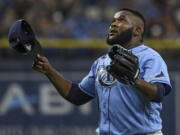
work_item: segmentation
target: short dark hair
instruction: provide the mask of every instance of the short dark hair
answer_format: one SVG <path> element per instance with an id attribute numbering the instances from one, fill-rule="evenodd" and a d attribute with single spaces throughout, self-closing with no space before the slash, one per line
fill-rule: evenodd
<path id="1" fill-rule="evenodd" d="M 144 30 L 142 34 L 142 37 L 141 42 L 143 42 L 143 40 L 146 30 L 146 21 L 143 15 L 138 11 L 133 9 L 127 8 L 123 8 L 118 11 L 129 11 L 130 12 L 141 19 L 143 21 L 144 25 Z"/>

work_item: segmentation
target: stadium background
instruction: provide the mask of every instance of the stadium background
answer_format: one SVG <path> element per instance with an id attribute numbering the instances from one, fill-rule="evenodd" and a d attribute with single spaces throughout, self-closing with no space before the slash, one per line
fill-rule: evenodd
<path id="1" fill-rule="evenodd" d="M 24 18 L 32 25 L 44 49 L 44 53 L 48 57 L 55 68 L 62 72 L 65 77 L 78 83 L 87 73 L 94 59 L 107 52 L 107 46 L 105 42 L 106 34 L 114 12 L 123 7 L 133 8 L 137 9 L 143 13 L 147 21 L 147 30 L 145 38 L 145 43 L 158 50 L 168 65 L 173 87 L 173 91 L 164 100 L 164 106 L 162 114 L 163 120 L 163 130 L 165 135 L 180 135 L 180 97 L 180 65 L 179 61 L 180 55 L 179 51 L 180 47 L 180 42 L 179 38 L 180 32 L 180 0 L 89 0 L 4 0 L 0 0 L 0 89 L 0 135 L 38 135 L 42 134 L 47 135 L 94 135 L 98 122 L 98 112 L 95 100 L 83 106 L 76 107 L 67 102 L 57 94 L 54 88 L 49 82 L 46 77 L 41 74 L 36 72 L 31 69 L 32 60 L 28 57 L 17 54 L 16 52 L 9 48 L 7 38 L 9 28 L 12 23 L 18 19 Z"/>

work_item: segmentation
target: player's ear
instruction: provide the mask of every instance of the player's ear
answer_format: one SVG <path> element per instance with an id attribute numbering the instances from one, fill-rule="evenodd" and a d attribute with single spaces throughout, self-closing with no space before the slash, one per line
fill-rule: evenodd
<path id="1" fill-rule="evenodd" d="M 141 28 L 137 26 L 138 27 L 134 27 L 133 30 L 133 35 L 136 36 L 142 35 L 141 34 L 142 31 Z"/>

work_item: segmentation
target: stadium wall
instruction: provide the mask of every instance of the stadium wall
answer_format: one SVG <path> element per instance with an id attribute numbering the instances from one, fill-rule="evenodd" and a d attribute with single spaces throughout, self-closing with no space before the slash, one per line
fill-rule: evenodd
<path id="1" fill-rule="evenodd" d="M 50 83 L 45 76 L 32 70 L 31 67 L 32 61 L 29 57 L 20 55 L 11 50 L 8 46 L 6 39 L 2 39 L 0 42 L 1 46 L 0 53 L 0 116 L 0 135 L 37 135 L 41 134 L 48 135 L 77 135 L 82 134 L 91 135 L 95 135 L 95 130 L 98 124 L 98 111 L 95 100 L 85 105 L 78 107 L 76 107 L 61 98 L 54 88 Z M 53 66 L 61 72 L 67 78 L 75 82 L 78 82 L 87 74 L 94 59 L 107 52 L 107 47 L 104 47 L 101 40 L 94 42 L 95 40 L 84 41 L 76 40 L 46 40 L 40 40 L 42 41 L 45 54 L 50 60 Z M 180 131 L 179 127 L 180 123 L 180 108 L 179 104 L 180 102 L 180 93 L 178 89 L 180 88 L 180 80 L 179 47 L 179 41 L 170 42 L 171 44 L 167 44 L 168 42 L 162 41 L 163 42 L 153 40 L 154 44 L 160 45 L 152 47 L 158 50 L 168 65 L 172 83 L 173 91 L 164 99 L 163 104 L 162 119 L 163 117 L 163 130 L 165 135 L 179 135 Z M 89 44 L 86 47 L 83 43 L 85 42 Z M 171 45 L 177 42 L 176 47 Z M 163 47 L 164 43 L 167 43 L 166 47 Z M 102 48 L 96 45 L 102 44 Z"/>

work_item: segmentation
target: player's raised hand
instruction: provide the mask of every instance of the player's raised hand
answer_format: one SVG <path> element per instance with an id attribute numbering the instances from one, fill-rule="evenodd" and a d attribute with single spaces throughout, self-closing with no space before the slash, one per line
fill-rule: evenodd
<path id="1" fill-rule="evenodd" d="M 33 69 L 37 71 L 47 75 L 49 73 L 51 73 L 49 72 L 53 69 L 47 58 L 44 56 L 40 56 L 42 55 L 37 54 L 36 59 L 33 64 L 32 67 Z"/>

